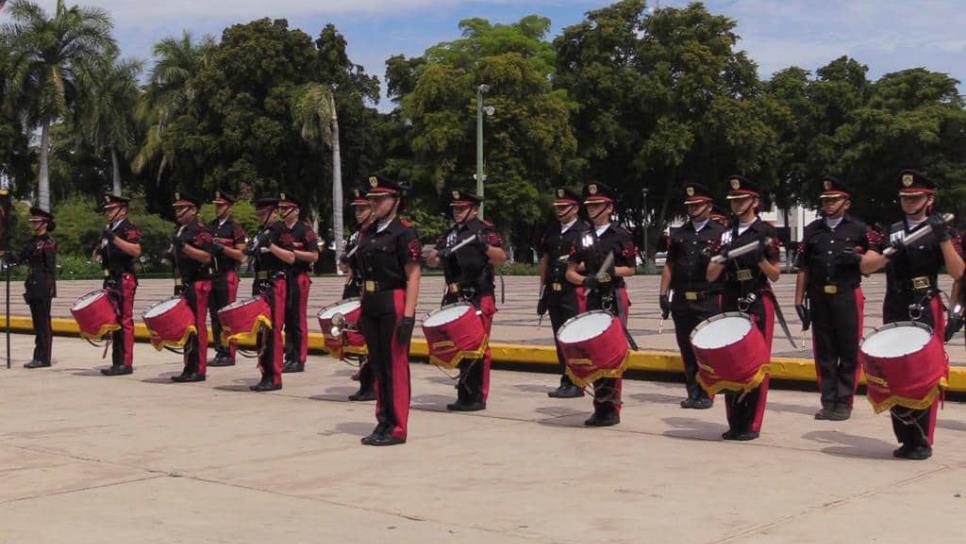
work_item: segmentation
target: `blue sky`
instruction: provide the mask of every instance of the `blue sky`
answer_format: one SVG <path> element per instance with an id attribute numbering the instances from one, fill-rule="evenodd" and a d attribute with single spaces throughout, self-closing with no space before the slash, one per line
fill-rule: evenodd
<path id="1" fill-rule="evenodd" d="M 243 0 L 67 0 L 104 7 L 115 17 L 116 35 L 125 55 L 149 59 L 151 44 L 166 35 L 179 35 L 184 27 L 199 35 L 210 33 L 217 37 L 225 26 L 261 17 L 287 18 L 291 26 L 300 28 L 314 36 L 330 21 L 347 37 L 351 59 L 382 79 L 385 59 L 394 54 L 418 55 L 433 44 L 458 37 L 457 21 L 471 17 L 483 17 L 495 22 L 511 22 L 534 12 L 552 19 L 554 33 L 581 20 L 585 12 L 612 3 L 606 0 L 275 0 L 267 1 Z M 919 66 L 948 73 L 960 81 L 966 81 L 966 8 L 961 0 L 712 0 L 705 3 L 712 12 L 726 15 L 738 21 L 739 44 L 758 64 L 763 77 L 792 64 L 812 70 L 845 53 L 868 65 L 871 78 L 900 69 Z M 662 0 L 660 6 L 683 6 L 686 1 Z M 52 11 L 56 0 L 39 0 L 39 4 Z M 383 99 L 381 110 L 391 106 Z M 959 86 L 966 94 L 966 83 Z"/>

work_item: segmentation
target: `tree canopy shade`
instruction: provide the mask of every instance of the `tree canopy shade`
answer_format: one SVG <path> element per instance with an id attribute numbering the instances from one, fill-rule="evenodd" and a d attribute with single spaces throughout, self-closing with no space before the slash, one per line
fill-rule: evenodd
<path id="1" fill-rule="evenodd" d="M 460 23 L 462 38 L 433 46 L 419 59 L 394 58 L 389 60 L 388 86 L 399 106 L 392 119 L 403 124 L 411 160 L 395 165 L 399 173 L 409 178 L 428 202 L 449 188 L 475 189 L 476 89 L 483 84 L 490 86 L 484 101 L 495 110 L 485 121 L 484 139 L 488 216 L 507 234 L 520 232 L 541 219 L 540 193 L 557 184 L 576 147 L 576 142 L 570 123 L 570 112 L 575 107 L 564 89 L 553 89 L 554 51 L 546 39 L 550 20 L 529 15 L 512 25 L 492 24 L 482 19 L 468 19 Z"/>

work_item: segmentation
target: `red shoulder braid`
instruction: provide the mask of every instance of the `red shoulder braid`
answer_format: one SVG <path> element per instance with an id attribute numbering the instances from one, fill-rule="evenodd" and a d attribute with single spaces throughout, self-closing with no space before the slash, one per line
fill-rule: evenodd
<path id="1" fill-rule="evenodd" d="M 413 227 L 413 225 L 409 220 L 404 218 L 400 218 L 400 222 L 404 227 L 411 228 Z"/>

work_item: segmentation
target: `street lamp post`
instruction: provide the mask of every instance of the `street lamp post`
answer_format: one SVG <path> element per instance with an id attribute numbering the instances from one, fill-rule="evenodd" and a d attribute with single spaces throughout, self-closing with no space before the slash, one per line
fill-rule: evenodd
<path id="1" fill-rule="evenodd" d="M 647 212 L 648 214 L 647 202 L 648 188 L 644 186 L 641 190 L 642 198 L 641 212 L 642 242 L 643 246 L 642 248 L 644 272 L 646 274 L 651 272 L 649 255 L 648 252 L 648 231 L 649 223 L 647 220 Z"/>
<path id="2" fill-rule="evenodd" d="M 482 84 L 477 87 L 477 159 L 476 172 L 477 194 L 482 198 L 484 195 L 484 182 L 485 178 L 484 171 L 483 146 L 483 116 L 484 112 L 483 99 L 483 95 L 490 90 L 490 85 Z M 481 203 L 479 210 L 479 217 L 484 219 L 484 205 Z"/>

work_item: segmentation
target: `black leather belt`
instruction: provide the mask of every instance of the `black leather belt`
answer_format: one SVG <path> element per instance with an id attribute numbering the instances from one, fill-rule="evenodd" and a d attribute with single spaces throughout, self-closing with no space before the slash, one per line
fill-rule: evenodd
<path id="1" fill-rule="evenodd" d="M 826 283 L 824 284 L 812 285 L 811 288 L 813 292 L 826 294 L 827 295 L 833 295 L 850 291 L 855 289 L 858 285 L 850 284 L 846 284 Z"/>
<path id="2" fill-rule="evenodd" d="M 721 291 L 719 290 L 690 291 L 684 290 L 674 292 L 680 292 L 682 297 L 686 300 L 693 302 L 715 297 L 720 295 Z"/>
<path id="3" fill-rule="evenodd" d="M 918 276 L 907 280 L 902 280 L 898 282 L 898 285 L 889 290 L 900 293 L 923 293 L 927 291 L 935 289 L 937 287 L 932 277 L 928 276 Z"/>
<path id="4" fill-rule="evenodd" d="M 365 280 L 363 283 L 363 290 L 367 293 L 372 293 L 395 290 L 404 288 L 404 285 L 391 282 L 380 282 L 372 280 Z"/>

